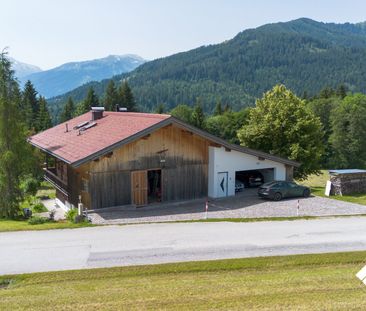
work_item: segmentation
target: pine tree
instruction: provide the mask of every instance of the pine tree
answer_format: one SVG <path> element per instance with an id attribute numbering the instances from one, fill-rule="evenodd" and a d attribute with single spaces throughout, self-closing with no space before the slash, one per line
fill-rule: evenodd
<path id="1" fill-rule="evenodd" d="M 129 86 L 126 80 L 124 80 L 118 90 L 119 102 L 121 107 L 126 107 L 128 111 L 137 111 L 136 103 L 132 91 Z"/>
<path id="2" fill-rule="evenodd" d="M 222 115 L 223 111 L 222 110 L 221 100 L 219 100 L 221 99 L 217 100 L 216 106 L 214 111 L 214 115 L 216 116 L 218 115 Z"/>
<path id="3" fill-rule="evenodd" d="M 22 192 L 20 188 L 20 181 L 23 176 L 30 171 L 31 164 L 33 157 L 30 145 L 26 143 L 26 129 L 24 125 L 21 121 L 21 113 L 19 109 L 20 102 L 19 99 L 19 87 L 14 77 L 14 73 L 11 69 L 11 65 L 4 52 L 0 56 L 0 194 L 0 218 L 13 218 L 17 216 L 19 212 L 19 204 L 22 199 Z"/>
<path id="4" fill-rule="evenodd" d="M 230 112 L 231 110 L 231 108 L 229 104 L 225 104 L 224 108 L 223 112 L 224 110 L 224 114 L 226 112 Z"/>
<path id="5" fill-rule="evenodd" d="M 60 123 L 70 120 L 73 116 L 75 111 L 75 106 L 73 101 L 71 97 L 69 97 L 68 100 L 63 109 L 60 116 Z"/>
<path id="6" fill-rule="evenodd" d="M 347 95 L 347 88 L 344 84 L 340 84 L 337 89 L 336 91 L 336 95 L 342 99 L 346 97 Z"/>
<path id="7" fill-rule="evenodd" d="M 202 106 L 201 99 L 199 98 L 198 97 L 194 108 L 192 114 L 192 124 L 197 127 L 203 129 L 205 126 L 205 117 Z"/>
<path id="8" fill-rule="evenodd" d="M 99 100 L 97 95 L 92 87 L 90 87 L 88 91 L 87 96 L 85 99 L 85 100 L 78 104 L 76 109 L 75 114 L 77 116 L 85 113 L 91 110 L 91 107 L 95 107 L 99 106 Z"/>
<path id="9" fill-rule="evenodd" d="M 302 99 L 304 100 L 308 100 L 309 98 L 307 91 L 306 90 L 303 92 Z"/>
<path id="10" fill-rule="evenodd" d="M 43 131 L 51 127 L 52 127 L 52 120 L 49 111 L 47 107 L 47 102 L 44 97 L 41 96 L 39 99 L 39 111 L 36 130 L 39 131 Z"/>
<path id="11" fill-rule="evenodd" d="M 104 102 L 104 106 L 107 111 L 114 111 L 116 107 L 116 105 L 120 105 L 119 100 L 119 98 L 117 90 L 115 84 L 113 80 L 110 80 L 107 86 L 107 88 L 105 94 Z"/>
<path id="12" fill-rule="evenodd" d="M 160 105 L 159 103 L 155 109 L 155 113 L 159 114 L 163 114 L 165 111 L 165 105 L 162 103 L 160 103 Z"/>
<path id="13" fill-rule="evenodd" d="M 34 87 L 32 83 L 28 80 L 25 85 L 24 88 L 22 96 L 22 102 L 20 105 L 22 110 L 24 114 L 24 116 L 28 129 L 35 129 L 39 111 L 39 103 L 37 97 L 37 92 Z"/>

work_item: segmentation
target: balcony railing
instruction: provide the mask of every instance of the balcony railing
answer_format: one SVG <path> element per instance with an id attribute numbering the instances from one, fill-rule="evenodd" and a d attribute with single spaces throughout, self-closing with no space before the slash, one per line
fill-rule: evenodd
<path id="1" fill-rule="evenodd" d="M 56 175 L 56 169 L 54 168 L 44 168 L 44 178 L 48 181 L 57 189 L 62 192 L 66 195 L 68 195 L 68 187 L 67 183 L 66 183 Z"/>

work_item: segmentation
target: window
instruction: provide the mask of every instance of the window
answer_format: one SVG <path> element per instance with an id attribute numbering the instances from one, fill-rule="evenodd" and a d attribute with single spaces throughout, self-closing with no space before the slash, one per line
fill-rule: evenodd
<path id="1" fill-rule="evenodd" d="M 271 185 L 271 186 L 275 188 L 283 188 L 283 183 L 278 182 Z"/>
<path id="2" fill-rule="evenodd" d="M 81 181 L 81 191 L 85 192 L 89 192 L 89 182 L 86 178 L 82 178 Z"/>

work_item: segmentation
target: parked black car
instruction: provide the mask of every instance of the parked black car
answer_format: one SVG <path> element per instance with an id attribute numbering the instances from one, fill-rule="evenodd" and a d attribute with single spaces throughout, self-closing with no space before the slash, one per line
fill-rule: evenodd
<path id="1" fill-rule="evenodd" d="M 278 201 L 283 198 L 294 197 L 309 197 L 311 192 L 309 188 L 305 186 L 299 185 L 294 182 L 282 181 L 273 181 L 264 184 L 258 188 L 258 196 L 271 199 Z"/>
<path id="2" fill-rule="evenodd" d="M 246 188 L 259 186 L 263 184 L 264 180 L 264 178 L 262 174 L 257 170 L 250 170 L 252 171 L 247 171 L 237 172 L 236 175 L 236 179 L 242 182 Z"/>

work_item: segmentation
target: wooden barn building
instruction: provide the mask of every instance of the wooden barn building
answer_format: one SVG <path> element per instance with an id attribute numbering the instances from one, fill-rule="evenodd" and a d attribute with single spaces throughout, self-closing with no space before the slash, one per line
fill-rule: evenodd
<path id="1" fill-rule="evenodd" d="M 94 110 L 28 138 L 30 143 L 47 154 L 45 178 L 55 186 L 57 194 L 57 203 L 65 208 L 76 206 L 80 197 L 83 204 L 90 209 L 128 205 L 145 205 L 150 203 L 192 199 L 209 196 L 214 198 L 235 195 L 235 181 L 237 172 L 256 170 L 262 172 L 265 181 L 292 179 L 293 169 L 299 163 L 262 152 L 231 144 L 210 134 L 185 123 L 169 115 L 125 112 L 112 112 L 100 110 Z"/>

